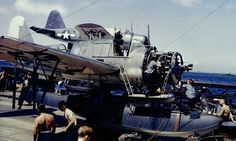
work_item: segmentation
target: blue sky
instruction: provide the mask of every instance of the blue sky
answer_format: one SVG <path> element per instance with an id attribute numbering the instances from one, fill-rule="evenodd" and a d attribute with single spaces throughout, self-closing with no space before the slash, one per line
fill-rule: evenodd
<path id="1" fill-rule="evenodd" d="M 3 1 L 0 1 L 0 35 L 5 35 L 7 34 L 10 21 L 14 16 L 19 15 L 24 16 L 30 26 L 33 25 L 41 27 L 44 27 L 47 19 L 48 14 L 50 11 L 55 9 L 61 12 L 67 27 L 74 27 L 75 25 L 87 22 L 100 24 L 105 27 L 114 27 L 121 28 L 123 31 L 130 28 L 132 22 L 133 26 L 134 32 L 140 34 L 147 34 L 147 25 L 150 24 L 151 34 L 151 43 L 159 49 L 163 51 L 177 51 L 181 53 L 187 63 L 194 63 L 194 71 L 208 72 L 229 73 L 236 74 L 236 42 L 235 38 L 236 32 L 236 0 L 59 0 L 61 1 L 55 0 L 19 0 Z M 41 35 L 33 35 L 35 42 L 43 44 L 52 44 L 52 41 L 47 40 Z M 94 2 L 94 4 L 85 8 L 84 7 Z"/>

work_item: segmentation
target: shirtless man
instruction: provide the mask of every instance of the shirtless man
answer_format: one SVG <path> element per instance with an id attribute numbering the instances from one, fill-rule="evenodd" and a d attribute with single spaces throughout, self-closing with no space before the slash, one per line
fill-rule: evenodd
<path id="1" fill-rule="evenodd" d="M 70 109 L 66 107 L 66 102 L 64 101 L 60 101 L 58 104 L 58 108 L 62 111 L 64 112 L 64 117 L 67 119 L 68 123 L 66 127 L 64 128 L 63 132 L 67 133 L 66 134 L 66 141 L 75 141 L 77 137 L 76 135 L 77 129 L 76 130 L 77 126 L 77 122 L 74 112 L 70 110 Z"/>
<path id="2" fill-rule="evenodd" d="M 33 131 L 33 137 L 34 141 L 51 141 L 55 132 L 55 128 L 54 119 L 53 115 L 49 114 L 46 113 L 45 105 L 41 104 L 39 104 L 38 107 L 38 109 L 40 113 L 40 115 L 35 119 Z"/>
<path id="3" fill-rule="evenodd" d="M 230 120 L 231 119 L 234 123 L 235 121 L 232 114 L 230 110 L 230 107 L 229 106 L 225 104 L 225 100 L 224 99 L 220 99 L 219 101 L 221 106 L 221 110 L 219 114 L 216 114 L 221 117 L 222 117 L 224 121 Z"/>

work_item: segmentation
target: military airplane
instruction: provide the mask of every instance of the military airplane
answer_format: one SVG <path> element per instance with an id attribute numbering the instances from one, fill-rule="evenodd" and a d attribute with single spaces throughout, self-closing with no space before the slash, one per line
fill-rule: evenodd
<path id="1" fill-rule="evenodd" d="M 81 56 L 102 62 L 103 64 L 107 64 L 112 65 L 109 70 L 105 71 L 105 67 L 99 66 L 96 69 L 100 68 L 104 70 L 101 74 L 100 72 L 97 73 L 91 70 L 89 66 L 80 65 L 80 67 L 76 66 L 71 67 L 66 67 L 66 72 L 73 71 L 74 75 L 68 78 L 72 79 L 99 80 L 110 82 L 122 83 L 127 76 L 128 83 L 132 83 L 132 87 L 143 85 L 144 79 L 144 72 L 147 68 L 147 66 L 153 59 L 154 55 L 160 63 L 159 69 L 160 71 L 159 76 L 160 82 L 164 82 L 165 79 L 169 81 L 173 75 L 168 75 L 174 67 L 179 67 L 179 75 L 178 79 L 180 79 L 181 74 L 186 70 L 191 70 L 193 65 L 184 65 L 183 59 L 180 53 L 176 52 L 169 52 L 165 53 L 160 51 L 157 51 L 156 47 L 151 46 L 149 37 L 142 35 L 135 34 L 131 32 L 127 31 L 123 33 L 114 30 L 115 34 L 112 34 L 100 25 L 89 23 L 81 24 L 74 27 L 76 28 L 66 28 L 64 23 L 60 15 L 57 11 L 52 11 L 49 16 L 45 28 L 41 28 L 33 26 L 29 28 L 38 33 L 39 33 L 61 41 L 64 41 L 68 43 L 67 50 L 69 50 L 70 54 L 81 55 Z M 118 78 L 116 73 L 115 73 L 118 69 L 121 72 Z M 122 74 L 125 74 L 124 78 Z"/>
<path id="2" fill-rule="evenodd" d="M 28 32 L 24 32 L 24 36 L 18 39 L 2 36 L 0 39 L 0 59 L 14 62 L 22 65 L 22 67 L 31 69 L 35 73 L 40 73 L 51 78 L 55 76 L 73 80 L 80 80 L 93 81 L 94 85 L 91 91 L 86 94 L 78 94 L 75 96 L 69 96 L 68 101 L 72 109 L 86 117 L 88 122 L 99 127 L 108 127 L 108 129 L 116 130 L 116 133 L 135 131 L 148 136 L 167 136 L 171 137 L 176 136 L 183 137 L 187 137 L 191 135 L 204 135 L 213 131 L 219 127 L 222 119 L 216 116 L 197 112 L 183 113 L 178 106 L 172 101 L 175 101 L 175 94 L 168 92 L 181 78 L 182 73 L 192 69 L 192 65 L 185 65 L 181 54 L 177 52 L 162 52 L 150 44 L 150 40 L 149 36 L 141 35 L 127 31 L 123 33 L 115 30 L 115 34 L 113 34 L 101 26 L 96 24 L 90 23 L 81 24 L 73 28 L 66 28 L 64 23 L 59 13 L 54 10 L 49 15 L 45 29 L 33 26 L 29 27 L 36 32 L 67 43 L 66 52 L 43 45 L 33 43 L 28 40 L 21 40 L 29 36 Z M 148 65 L 154 60 L 160 63 L 152 68 L 158 70 L 158 74 L 154 76 L 156 81 L 152 81 L 155 88 L 160 87 L 162 93 L 150 96 L 143 91 L 149 88 L 145 81 L 145 72 L 148 68 Z M 123 93 L 117 95 L 116 90 L 121 90 Z M 95 86 L 97 81 L 100 86 Z"/>

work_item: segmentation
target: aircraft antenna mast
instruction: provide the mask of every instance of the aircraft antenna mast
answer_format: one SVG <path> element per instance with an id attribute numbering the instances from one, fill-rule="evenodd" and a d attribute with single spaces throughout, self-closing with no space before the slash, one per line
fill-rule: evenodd
<path id="1" fill-rule="evenodd" d="M 131 33 L 133 33 L 133 25 L 131 21 Z"/>
<path id="2" fill-rule="evenodd" d="M 150 32 L 149 23 L 148 26 L 148 45 L 152 44 L 150 42 Z"/>

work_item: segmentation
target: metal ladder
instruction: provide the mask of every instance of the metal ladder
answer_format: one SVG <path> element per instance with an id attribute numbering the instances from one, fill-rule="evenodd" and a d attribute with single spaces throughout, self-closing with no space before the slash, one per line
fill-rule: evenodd
<path id="1" fill-rule="evenodd" d="M 133 88 L 131 84 L 130 83 L 129 79 L 127 75 L 127 71 L 121 66 L 119 66 L 120 74 L 121 78 L 123 81 L 125 85 L 126 90 L 128 95 L 129 96 L 135 94 L 133 92 Z"/>
<path id="2" fill-rule="evenodd" d="M 166 88 L 168 81 L 170 73 L 170 70 L 168 70 L 168 71 L 165 78 L 163 83 L 162 88 L 163 89 L 162 93 L 163 95 L 166 90 Z"/>
<path id="3" fill-rule="evenodd" d="M 163 91 L 163 95 L 166 90 L 166 88 L 170 75 L 171 75 L 172 65 L 171 65 L 166 75 L 162 86 Z M 171 61 L 170 64 L 173 64 L 174 62 L 173 63 L 174 55 L 176 53 L 173 53 L 171 57 Z"/>

